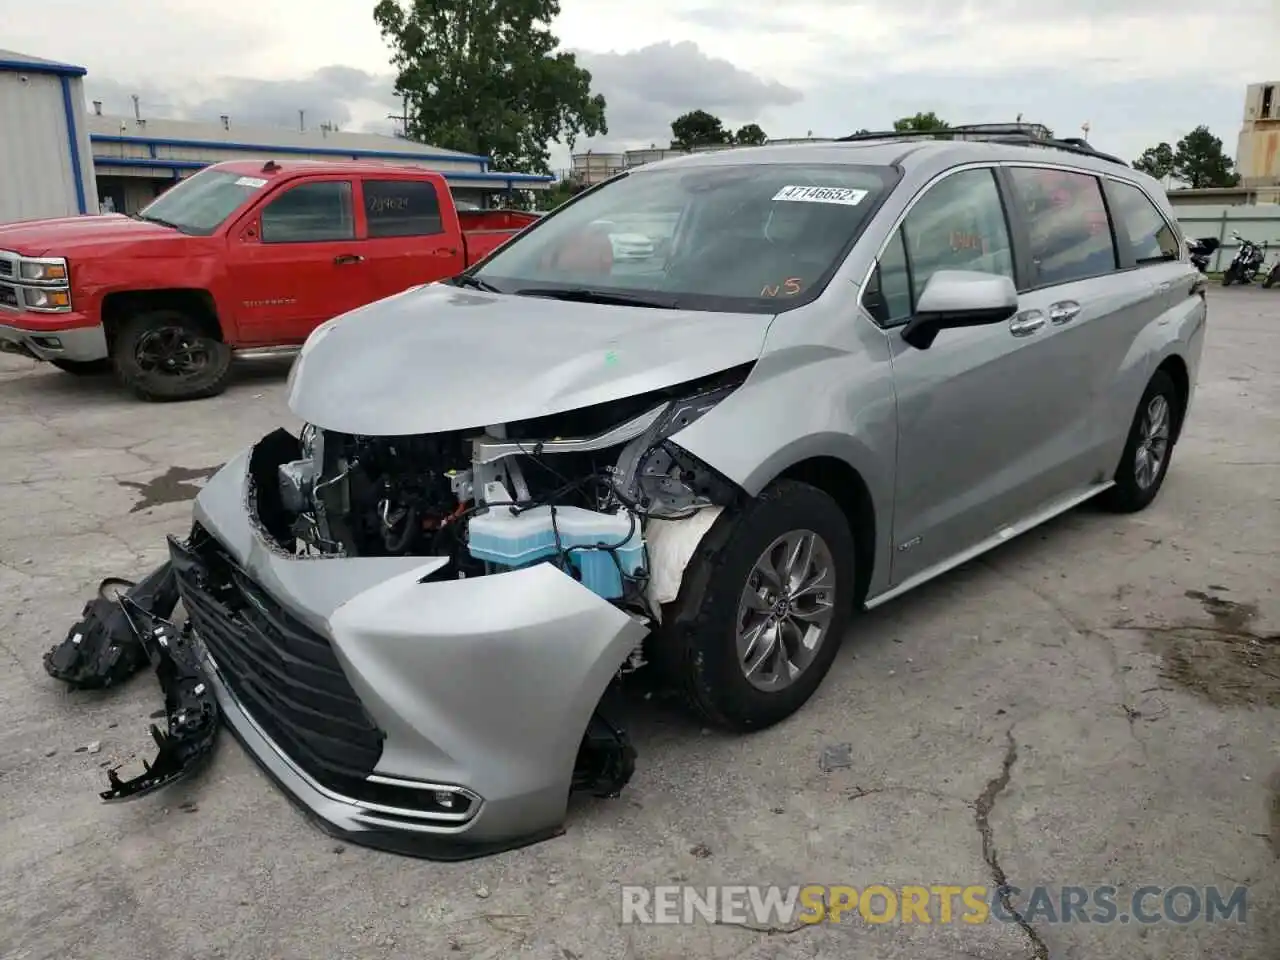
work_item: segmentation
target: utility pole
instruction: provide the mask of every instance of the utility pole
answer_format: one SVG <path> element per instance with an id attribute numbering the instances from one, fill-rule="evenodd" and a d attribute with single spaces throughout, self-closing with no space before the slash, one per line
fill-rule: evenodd
<path id="1" fill-rule="evenodd" d="M 298 112 L 299 122 L 299 128 L 300 132 L 305 132 L 305 122 L 304 124 L 305 111 L 300 109 Z"/>
<path id="2" fill-rule="evenodd" d="M 400 136 L 407 139 L 409 130 L 408 123 L 409 125 L 408 103 L 409 95 L 407 91 L 402 94 L 402 115 L 390 114 L 387 118 L 401 122 Z"/>

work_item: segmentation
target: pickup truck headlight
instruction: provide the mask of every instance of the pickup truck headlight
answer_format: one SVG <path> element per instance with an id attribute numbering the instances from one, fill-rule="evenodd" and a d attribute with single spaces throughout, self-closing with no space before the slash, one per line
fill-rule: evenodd
<path id="1" fill-rule="evenodd" d="M 27 309 L 38 311 L 57 312 L 70 310 L 71 304 L 69 291 L 65 289 L 56 289 L 32 287 L 22 288 L 23 298 Z"/>
<path id="2" fill-rule="evenodd" d="M 24 259 L 19 262 L 20 279 L 33 282 L 41 283 L 64 284 L 68 278 L 68 271 L 65 259 L 59 258 L 43 258 L 30 260 Z"/>

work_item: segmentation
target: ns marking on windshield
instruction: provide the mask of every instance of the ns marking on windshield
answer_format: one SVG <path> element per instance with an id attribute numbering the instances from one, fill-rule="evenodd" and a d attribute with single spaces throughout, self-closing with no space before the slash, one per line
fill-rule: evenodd
<path id="1" fill-rule="evenodd" d="M 245 176 L 235 180 L 235 185 L 240 186 L 248 187 L 256 189 L 266 185 L 268 181 L 265 179 Z"/>

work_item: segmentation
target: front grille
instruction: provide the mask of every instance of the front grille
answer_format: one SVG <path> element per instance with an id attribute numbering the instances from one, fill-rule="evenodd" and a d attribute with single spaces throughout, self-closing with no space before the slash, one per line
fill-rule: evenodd
<path id="1" fill-rule="evenodd" d="M 0 276 L 5 277 L 13 277 L 15 272 L 15 264 L 13 260 L 9 259 L 0 259 Z"/>
<path id="2" fill-rule="evenodd" d="M 0 306 L 5 306 L 15 308 L 19 307 L 18 291 L 15 286 L 4 284 L 0 284 Z"/>
<path id="3" fill-rule="evenodd" d="M 266 734 L 302 769 L 321 785 L 355 798 L 370 790 L 366 781 L 380 758 L 384 736 L 369 717 L 342 670 L 328 640 L 290 614 L 242 571 L 213 537 L 197 526 L 187 544 L 169 538 L 170 551 L 185 610 L 228 687 Z"/>

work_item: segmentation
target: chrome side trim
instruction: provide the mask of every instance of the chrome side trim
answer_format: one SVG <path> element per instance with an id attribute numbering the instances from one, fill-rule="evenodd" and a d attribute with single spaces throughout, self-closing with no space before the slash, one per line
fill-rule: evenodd
<path id="1" fill-rule="evenodd" d="M 926 569 L 864 603 L 864 609 L 870 610 L 898 597 L 923 584 L 970 561 L 996 547 L 1083 503 L 1113 486 L 1115 481 L 1108 480 L 1091 486 L 1084 491 L 1070 496 L 1030 515 L 1025 519 L 1004 527 L 981 542 Z"/>
<path id="2" fill-rule="evenodd" d="M 646 412 L 597 436 L 559 440 L 514 442 L 491 437 L 482 437 L 473 442 L 473 464 L 488 464 L 512 455 L 529 454 L 535 446 L 541 454 L 574 453 L 603 449 L 622 444 L 638 437 L 651 427 L 668 408 L 670 404 L 664 403 Z"/>
<path id="3" fill-rule="evenodd" d="M 346 805 L 357 811 L 367 811 L 371 814 L 384 814 L 418 823 L 384 819 L 359 812 L 352 814 L 353 818 L 372 824 L 433 833 L 451 833 L 460 832 L 477 817 L 484 805 L 483 799 L 469 789 L 457 786 L 405 781 L 371 775 L 366 780 L 392 785 L 448 791 L 473 798 L 473 808 L 462 814 L 436 814 L 370 803 L 352 798 L 325 787 L 298 766 L 288 754 L 272 739 L 235 695 L 223 676 L 215 660 L 206 648 L 203 652 L 207 667 L 214 673 L 223 692 L 260 738 L 270 746 L 280 760 L 287 765 L 292 773 L 328 800 Z"/>

